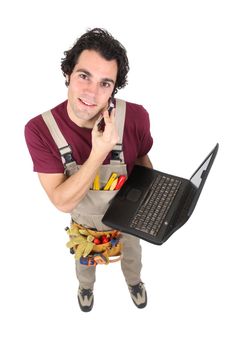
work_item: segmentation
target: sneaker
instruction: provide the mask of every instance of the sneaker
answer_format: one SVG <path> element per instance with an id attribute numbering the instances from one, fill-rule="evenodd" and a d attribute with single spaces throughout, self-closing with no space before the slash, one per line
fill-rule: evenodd
<path id="1" fill-rule="evenodd" d="M 131 297 L 135 305 L 139 308 L 144 308 L 147 304 L 147 295 L 146 290 L 143 283 L 141 282 L 133 286 L 129 285 L 128 285 Z"/>
<path id="2" fill-rule="evenodd" d="M 94 300 L 93 290 L 91 289 L 86 289 L 79 287 L 78 292 L 78 299 L 79 305 L 80 307 L 83 312 L 87 312 L 91 311 L 93 306 Z"/>

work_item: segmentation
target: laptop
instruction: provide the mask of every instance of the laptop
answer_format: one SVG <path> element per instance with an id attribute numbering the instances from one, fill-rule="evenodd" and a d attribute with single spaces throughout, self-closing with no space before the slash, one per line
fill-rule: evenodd
<path id="1" fill-rule="evenodd" d="M 193 212 L 211 168 L 217 153 L 219 145 L 217 143 L 214 148 L 201 164 L 191 177 L 190 180 L 141 166 L 135 165 L 129 177 L 112 201 L 102 220 L 104 224 L 110 227 L 130 234 L 157 245 L 161 245 L 177 230 L 187 222 Z"/>

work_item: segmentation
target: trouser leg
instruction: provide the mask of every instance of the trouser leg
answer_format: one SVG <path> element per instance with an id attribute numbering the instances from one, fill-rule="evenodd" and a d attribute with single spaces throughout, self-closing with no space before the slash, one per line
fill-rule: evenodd
<path id="1" fill-rule="evenodd" d="M 81 264 L 80 263 L 77 259 L 76 262 L 76 275 L 79 282 L 80 287 L 87 289 L 93 289 L 95 281 L 96 267 L 94 266 L 89 266 Z"/>
<path id="2" fill-rule="evenodd" d="M 132 285 L 138 284 L 141 280 L 141 276 L 140 275 L 142 266 L 141 259 L 141 249 L 140 240 L 136 237 L 128 234 L 122 233 L 122 239 L 121 237 L 122 247 L 122 253 L 121 268 L 125 278 L 127 284 Z"/>

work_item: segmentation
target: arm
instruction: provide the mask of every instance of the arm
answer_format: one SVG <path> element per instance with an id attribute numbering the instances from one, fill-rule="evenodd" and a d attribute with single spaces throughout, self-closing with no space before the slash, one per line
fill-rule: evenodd
<path id="1" fill-rule="evenodd" d="M 104 112 L 105 127 L 104 132 L 98 131 L 97 125 L 100 120 L 97 120 L 92 131 L 92 149 L 88 158 L 84 164 L 80 168 L 78 172 L 68 178 L 63 174 L 51 174 L 39 173 L 38 175 L 41 183 L 52 203 L 60 210 L 64 212 L 71 212 L 84 197 L 94 181 L 95 175 L 110 151 L 113 149 L 118 140 L 117 129 L 115 123 L 115 110 L 113 110 L 110 117 L 109 116 L 107 111 Z"/>
<path id="2" fill-rule="evenodd" d="M 80 168 L 78 172 L 71 176 L 67 178 L 64 174 L 54 174 L 38 173 L 39 179 L 43 187 L 52 203 L 56 206 L 56 208 L 64 212 L 71 212 L 75 207 L 83 198 L 91 186 L 93 182 L 98 169 L 102 162 L 102 158 L 98 158 L 92 153 L 84 164 Z"/>

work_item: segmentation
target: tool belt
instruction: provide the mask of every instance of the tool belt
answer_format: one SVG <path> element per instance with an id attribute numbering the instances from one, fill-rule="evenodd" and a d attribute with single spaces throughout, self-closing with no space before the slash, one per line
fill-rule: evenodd
<path id="1" fill-rule="evenodd" d="M 106 264 L 118 261 L 121 259 L 121 251 L 122 245 L 119 241 L 121 236 L 120 232 L 116 230 L 108 231 L 98 231 L 91 229 L 85 227 L 74 222 L 72 222 L 70 228 L 68 227 L 65 229 L 70 239 L 66 245 L 70 250 L 71 253 L 74 254 L 76 260 L 79 260 L 81 264 L 89 266 L 95 266 L 98 264 Z"/>

